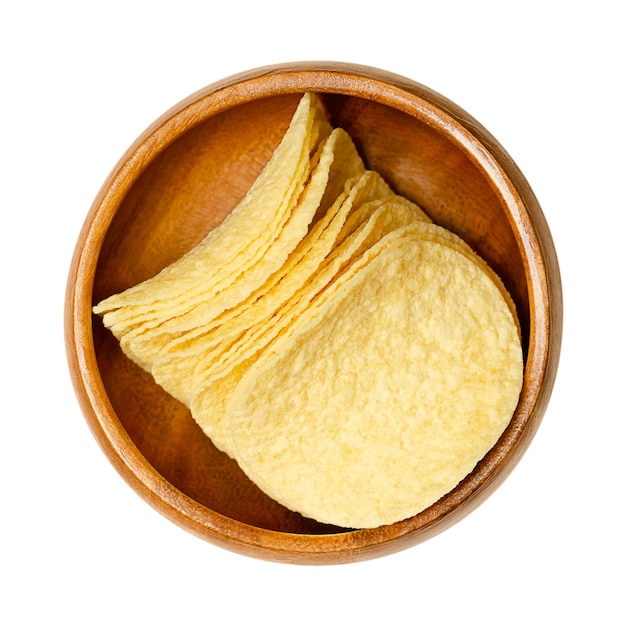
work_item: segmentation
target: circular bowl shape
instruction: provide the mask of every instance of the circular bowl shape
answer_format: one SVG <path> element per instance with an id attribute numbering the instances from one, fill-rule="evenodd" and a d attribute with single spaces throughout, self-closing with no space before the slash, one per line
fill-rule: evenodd
<path id="1" fill-rule="evenodd" d="M 97 195 L 78 240 L 68 280 L 65 316 L 65 331 L 68 360 L 78 400 L 97 441 L 123 478 L 158 511 L 190 532 L 229 550 L 268 560 L 306 564 L 351 562 L 388 554 L 422 542 L 456 523 L 488 497 L 514 468 L 536 432 L 551 394 L 559 358 L 562 320 L 562 296 L 557 259 L 547 224 L 534 194 L 511 158 L 487 131 L 461 108 L 424 86 L 382 70 L 342 63 L 294 63 L 253 70 L 216 83 L 185 99 L 152 125 L 123 156 Z M 123 355 L 115 338 L 92 313 L 92 304 L 150 277 L 195 245 L 230 212 L 251 186 L 281 138 L 304 91 L 318 92 L 326 105 L 334 125 L 346 128 L 369 167 L 381 173 L 396 191 L 422 206 L 434 221 L 464 238 L 500 275 L 516 303 L 521 325 L 525 367 L 522 394 L 510 424 L 495 446 L 464 481 L 428 509 L 408 519 L 377 529 L 349 530 L 320 524 L 289 511 L 270 499 L 245 477 L 235 462 L 216 449 L 192 419 L 187 408 L 169 396 L 147 374 Z"/>

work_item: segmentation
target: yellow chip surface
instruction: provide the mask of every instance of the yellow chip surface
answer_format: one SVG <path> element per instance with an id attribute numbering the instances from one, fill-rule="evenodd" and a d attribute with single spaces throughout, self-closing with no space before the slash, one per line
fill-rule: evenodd
<path id="1" fill-rule="evenodd" d="M 244 298 L 259 286 L 284 263 L 286 257 L 304 236 L 318 206 L 312 203 L 310 216 L 302 212 L 291 220 L 293 208 L 299 200 L 310 173 L 313 154 L 324 145 L 332 130 L 319 101 L 313 94 L 306 94 L 300 101 L 287 132 L 260 176 L 240 203 L 220 225 L 209 233 L 205 239 L 177 261 L 165 268 L 153 278 L 103 301 L 94 307 L 94 312 L 103 315 L 104 324 L 115 334 L 128 356 L 149 371 L 155 348 L 148 338 L 145 343 L 132 341 L 169 320 L 193 310 L 196 306 L 210 302 L 219 294 L 219 303 L 212 305 L 216 311 Z M 245 285 L 238 279 L 248 270 Z M 230 290 L 227 304 L 224 294 Z M 200 270 L 202 280 L 197 279 Z"/>
<path id="2" fill-rule="evenodd" d="M 264 491 L 289 508 L 320 521 L 347 527 L 375 527 L 412 516 L 435 502 L 459 483 L 501 436 L 516 407 L 522 383 L 523 362 L 516 324 L 499 288 L 472 258 L 440 238 L 419 236 L 422 226 L 409 227 L 414 234 L 398 238 L 348 279 L 321 308 L 311 310 L 246 372 L 233 396 L 230 418 L 232 442 L 240 466 Z"/>
<path id="3" fill-rule="evenodd" d="M 335 129 L 325 147 L 323 156 L 305 190 L 299 206 L 293 212 L 299 212 L 303 206 L 309 216 L 317 206 L 319 215 L 310 230 L 287 258 L 286 262 L 244 300 L 236 303 L 215 316 L 206 315 L 207 310 L 215 306 L 215 300 L 192 310 L 195 321 L 189 315 L 184 317 L 185 331 L 178 336 L 167 336 L 161 332 L 156 343 L 153 332 L 143 337 L 152 341 L 151 371 L 156 381 L 172 395 L 188 405 L 192 388 L 192 376 L 198 360 L 212 354 L 215 359 L 248 327 L 271 315 L 303 285 L 333 248 L 335 241 L 355 203 L 374 188 L 378 195 L 394 195 L 382 179 L 372 172 L 367 172 L 349 136 L 341 129 Z M 178 320 L 171 320 L 158 329 L 167 331 Z M 376 175 L 376 185 L 372 181 Z"/>
<path id="4" fill-rule="evenodd" d="M 273 351 L 276 340 L 297 325 L 309 309 L 317 310 L 322 302 L 334 296 L 337 281 L 346 281 L 386 245 L 385 236 L 407 225 L 423 219 L 421 213 L 405 203 L 397 203 L 392 200 L 378 206 L 360 227 L 333 250 L 315 274 L 278 310 L 269 318 L 264 319 L 246 330 L 230 348 L 216 358 L 211 354 L 197 362 L 192 385 L 194 390 L 190 405 L 193 417 L 218 448 L 233 456 L 228 423 L 229 405 L 233 391 L 243 375 L 264 351 Z"/>

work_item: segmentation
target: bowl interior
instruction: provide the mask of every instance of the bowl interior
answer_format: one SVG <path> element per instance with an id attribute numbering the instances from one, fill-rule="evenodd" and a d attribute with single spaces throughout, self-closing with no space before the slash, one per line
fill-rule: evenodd
<path id="1" fill-rule="evenodd" d="M 249 99 L 200 116 L 182 132 L 171 132 L 167 140 L 150 152 L 134 176 L 126 173 L 118 186 L 119 200 L 108 202 L 108 219 L 94 265 L 92 303 L 150 277 L 195 245 L 228 214 L 249 189 L 285 132 L 302 92 L 291 87 L 278 94 Z M 525 354 L 529 347 L 532 323 L 529 262 L 521 242 L 519 222 L 499 183 L 483 166 L 480 155 L 483 148 L 476 142 L 475 149 L 464 144 L 453 131 L 431 116 L 411 113 L 389 104 L 393 99 L 321 88 L 322 95 L 334 124 L 348 130 L 369 167 L 380 172 L 395 190 L 421 205 L 434 221 L 457 233 L 478 251 L 500 275 L 517 305 Z M 195 423 L 187 409 L 167 394 L 143 371 L 123 355 L 116 340 L 102 325 L 98 316 L 90 318 L 94 352 L 103 388 L 113 416 L 147 462 L 168 483 L 205 510 L 249 528 L 311 536 L 343 534 L 349 531 L 311 521 L 276 504 L 247 479 L 234 461 L 216 449 Z M 413 519 L 411 529 L 432 523 L 433 515 L 427 511 Z M 461 484 L 456 490 L 466 499 L 469 488 Z"/>

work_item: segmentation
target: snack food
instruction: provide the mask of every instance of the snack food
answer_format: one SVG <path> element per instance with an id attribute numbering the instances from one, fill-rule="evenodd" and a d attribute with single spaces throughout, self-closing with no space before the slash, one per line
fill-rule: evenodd
<path id="1" fill-rule="evenodd" d="M 347 133 L 330 127 L 318 96 L 305 93 L 284 138 L 258 180 L 229 217 L 188 254 L 149 280 L 94 306 L 127 355 L 184 405 L 216 446 L 234 458 L 253 481 L 283 505 L 320 521 L 347 527 L 372 527 L 400 520 L 426 508 L 462 480 L 498 439 L 512 416 L 521 389 L 523 364 L 515 307 L 504 286 L 486 263 L 455 235 L 434 224 L 416 204 L 396 194 L 377 173 L 367 169 Z"/>
<path id="2" fill-rule="evenodd" d="M 222 224 L 208 234 L 203 241 L 180 259 L 163 270 L 155 277 L 123 292 L 107 298 L 94 308 L 118 339 L 127 355 L 146 370 L 151 370 L 151 354 L 178 332 L 181 325 L 176 323 L 173 331 L 160 329 L 165 321 L 178 320 L 198 306 L 210 304 L 210 310 L 205 315 L 205 321 L 245 298 L 279 268 L 304 235 L 318 207 L 311 202 L 307 211 L 300 211 L 292 216 L 293 208 L 301 195 L 312 166 L 316 163 L 331 128 L 314 94 L 305 94 L 282 141 L 259 177 L 245 197 Z M 153 342 L 133 341 L 151 332 Z"/>
<path id="3" fill-rule="evenodd" d="M 439 227 L 417 222 L 380 241 L 340 280 L 281 337 L 253 363 L 231 395 L 229 413 L 235 456 L 244 470 L 264 491 L 288 507 L 323 522 L 349 527 L 374 527 L 404 519 L 431 505 L 466 476 L 499 438 L 516 406 L 522 379 L 522 362 L 517 330 L 508 305 L 499 289 L 474 260 L 471 252 L 437 232 Z"/>
<path id="4" fill-rule="evenodd" d="M 301 323 L 299 318 L 333 287 L 341 276 L 354 270 L 353 260 L 368 252 L 373 244 L 402 226 L 420 220 L 420 214 L 403 204 L 387 203 L 381 205 L 348 237 L 332 253 L 314 276 L 282 307 L 269 318 L 246 330 L 232 349 L 215 362 L 210 353 L 195 367 L 193 384 L 195 389 L 190 406 L 196 420 L 213 441 L 217 447 L 236 458 L 232 448 L 229 422 L 230 418 L 229 402 L 232 395 L 245 373 L 262 353 L 273 350 L 276 339 Z M 368 211 L 362 211 L 361 215 L 365 217 Z"/>

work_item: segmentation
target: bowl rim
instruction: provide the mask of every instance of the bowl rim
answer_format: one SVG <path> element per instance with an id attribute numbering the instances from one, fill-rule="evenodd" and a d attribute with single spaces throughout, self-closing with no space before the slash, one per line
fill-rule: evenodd
<path id="1" fill-rule="evenodd" d="M 461 520 L 492 494 L 517 465 L 537 431 L 549 401 L 558 368 L 562 329 L 562 288 L 556 251 L 544 214 L 524 175 L 495 138 L 476 120 L 456 104 L 426 86 L 386 70 L 350 63 L 318 61 L 303 61 L 265 66 L 230 76 L 193 93 L 160 116 L 128 148 L 104 182 L 87 215 L 76 244 L 67 281 L 64 317 L 65 343 L 69 369 L 79 405 L 96 440 L 116 470 L 137 493 L 162 514 L 191 533 L 231 551 L 268 560 L 306 564 L 346 563 L 381 556 L 423 542 Z M 447 135 L 484 173 L 505 206 L 524 264 L 529 295 L 530 333 L 521 400 L 510 424 L 498 442 L 467 478 L 432 506 L 412 518 L 384 527 L 320 535 L 294 534 L 255 527 L 226 517 L 200 504 L 166 481 L 145 459 L 122 426 L 108 398 L 97 366 L 92 330 L 92 288 L 102 241 L 118 206 L 133 182 L 166 147 L 195 125 L 220 112 L 252 100 L 307 91 L 342 94 L 369 99 L 416 117 Z"/>

